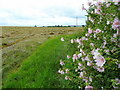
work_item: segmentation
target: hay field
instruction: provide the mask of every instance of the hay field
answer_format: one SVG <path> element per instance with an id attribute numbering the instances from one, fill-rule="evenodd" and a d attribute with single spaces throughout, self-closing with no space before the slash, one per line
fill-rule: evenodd
<path id="1" fill-rule="evenodd" d="M 2 27 L 2 36 L 0 36 L 1 39 L 2 37 L 2 57 L 3 79 L 11 72 L 15 72 L 20 66 L 23 61 L 34 52 L 37 48 L 37 47 L 50 38 L 54 36 L 56 36 L 66 34 L 73 34 L 74 32 L 82 30 L 84 28 L 78 27 L 15 27 L 9 26 L 6 26 Z"/>

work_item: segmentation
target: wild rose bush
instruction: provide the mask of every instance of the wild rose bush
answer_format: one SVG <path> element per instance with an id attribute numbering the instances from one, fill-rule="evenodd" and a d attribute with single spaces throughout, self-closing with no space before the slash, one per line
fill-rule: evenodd
<path id="1" fill-rule="evenodd" d="M 64 76 L 64 79 L 69 80 L 67 81 L 73 84 L 73 87 L 82 88 L 116 88 L 120 87 L 120 41 L 120 19 L 117 17 L 119 17 L 120 9 L 120 1 L 117 2 L 98 2 L 94 4 L 90 3 L 89 4 L 90 6 L 88 10 L 87 10 L 83 7 L 82 9 L 87 11 L 88 14 L 87 17 L 88 18 L 86 22 L 85 33 L 83 37 L 82 38 L 72 39 L 70 40 L 71 44 L 77 43 L 79 45 L 75 48 L 78 48 L 78 51 L 74 52 L 76 53 L 71 56 L 67 55 L 67 56 L 66 60 L 60 60 L 60 67 L 61 67 L 58 71 L 58 73 L 63 74 L 60 76 Z M 65 41 L 63 37 L 61 41 Z"/>

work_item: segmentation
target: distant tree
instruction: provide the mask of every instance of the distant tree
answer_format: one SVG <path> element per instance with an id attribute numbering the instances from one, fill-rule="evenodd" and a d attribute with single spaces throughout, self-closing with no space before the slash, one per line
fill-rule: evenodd
<path id="1" fill-rule="evenodd" d="M 37 25 L 33 26 L 36 27 L 37 27 Z"/>
<path id="2" fill-rule="evenodd" d="M 68 27 L 71 27 L 69 24 Z"/>
<path id="3" fill-rule="evenodd" d="M 85 25 L 82 25 L 82 27 L 85 27 Z"/>
<path id="4" fill-rule="evenodd" d="M 49 27 L 53 27 L 51 26 L 46 26 Z"/>

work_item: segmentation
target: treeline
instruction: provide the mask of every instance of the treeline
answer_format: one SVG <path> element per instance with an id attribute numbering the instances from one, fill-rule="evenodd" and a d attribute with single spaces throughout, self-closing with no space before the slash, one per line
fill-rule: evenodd
<path id="1" fill-rule="evenodd" d="M 85 27 L 85 25 L 70 25 L 66 26 L 60 25 L 57 25 L 53 26 L 41 26 L 44 27 Z M 40 27 L 36 25 L 35 25 L 34 27 Z"/>

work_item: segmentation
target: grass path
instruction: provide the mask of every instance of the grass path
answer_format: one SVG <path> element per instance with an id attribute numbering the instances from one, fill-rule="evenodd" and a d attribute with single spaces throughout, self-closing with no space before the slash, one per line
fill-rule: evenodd
<path id="1" fill-rule="evenodd" d="M 66 56 L 67 54 L 72 55 L 74 52 L 76 48 L 76 45 L 73 45 L 71 48 L 70 40 L 71 38 L 75 38 L 81 36 L 80 33 L 76 33 L 78 34 L 64 36 L 65 40 L 65 42 L 60 41 L 61 36 L 55 37 L 49 40 L 43 44 L 27 59 L 23 62 L 21 66 L 18 70 L 13 72 L 12 74 L 8 75 L 8 76 L 4 82 L 3 80 L 3 88 L 63 88 L 67 86 L 67 82 L 64 80 L 61 81 L 59 78 L 59 74 L 57 72 L 59 68 L 59 63 L 60 59 L 66 59 Z M 66 86 L 65 84 L 66 82 Z"/>

